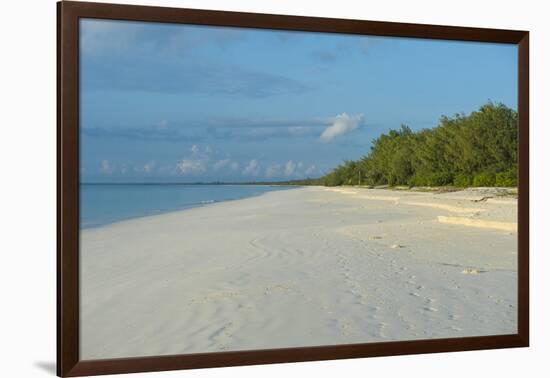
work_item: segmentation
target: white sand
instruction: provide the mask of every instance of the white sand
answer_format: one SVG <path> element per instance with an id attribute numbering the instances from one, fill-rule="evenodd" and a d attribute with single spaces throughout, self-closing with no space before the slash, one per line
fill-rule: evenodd
<path id="1" fill-rule="evenodd" d="M 517 203 L 512 199 L 479 200 L 488 195 L 473 191 L 441 194 L 359 189 L 331 189 L 310 187 L 267 193 L 259 197 L 210 205 L 200 208 L 126 221 L 81 232 L 81 358 L 90 359 L 336 344 L 516 333 L 517 237 L 515 230 Z M 437 217 L 461 218 L 469 221 L 453 224 L 440 222 Z M 492 222 L 513 226 L 504 230 L 490 226 Z M 484 222 L 487 228 L 476 227 Z"/>

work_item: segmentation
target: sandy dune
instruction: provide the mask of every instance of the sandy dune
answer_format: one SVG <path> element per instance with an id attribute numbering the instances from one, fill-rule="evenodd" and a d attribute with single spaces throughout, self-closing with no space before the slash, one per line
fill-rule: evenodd
<path id="1" fill-rule="evenodd" d="M 359 189 L 355 188 L 333 189 L 309 187 L 267 193 L 259 197 L 210 205 L 200 208 L 131 220 L 81 232 L 81 358 L 89 359 L 335 344 L 516 333 L 517 237 L 515 231 L 517 204 L 513 198 L 486 198 L 487 194 L 474 191 L 441 194 Z M 508 228 L 473 226 L 477 222 L 506 224 Z M 452 218 L 463 218 L 466 222 L 440 222 Z"/>

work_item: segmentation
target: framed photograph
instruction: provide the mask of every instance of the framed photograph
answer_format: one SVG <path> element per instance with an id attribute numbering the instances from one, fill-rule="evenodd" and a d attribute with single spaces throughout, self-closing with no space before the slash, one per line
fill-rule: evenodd
<path id="1" fill-rule="evenodd" d="M 529 334 L 529 116 L 528 31 L 503 30 L 62 1 L 58 3 L 58 376 L 73 376 L 472 350 L 528 346 Z"/>

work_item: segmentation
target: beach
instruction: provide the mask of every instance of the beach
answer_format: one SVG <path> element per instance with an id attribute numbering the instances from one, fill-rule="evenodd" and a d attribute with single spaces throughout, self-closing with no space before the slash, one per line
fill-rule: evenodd
<path id="1" fill-rule="evenodd" d="M 472 189 L 445 193 L 400 191 L 383 189 L 303 187 L 270 192 L 251 198 L 210 204 L 201 207 L 132 219 L 81 231 L 80 240 L 81 359 L 97 359 L 391 341 L 507 334 L 517 333 L 517 200 L 488 189 Z"/>

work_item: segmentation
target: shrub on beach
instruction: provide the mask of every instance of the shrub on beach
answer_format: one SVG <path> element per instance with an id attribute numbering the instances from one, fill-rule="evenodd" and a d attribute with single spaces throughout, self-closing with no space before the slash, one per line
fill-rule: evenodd
<path id="1" fill-rule="evenodd" d="M 409 180 L 408 185 L 409 187 L 422 186 L 426 186 L 430 185 L 428 183 L 427 177 L 416 175 Z"/>
<path id="2" fill-rule="evenodd" d="M 515 167 L 507 171 L 496 174 L 495 181 L 495 186 L 500 187 L 513 187 L 517 186 L 517 170 Z"/>
<path id="3" fill-rule="evenodd" d="M 453 185 L 457 187 L 468 187 L 472 185 L 473 180 L 472 176 L 464 174 L 459 174 L 454 177 Z"/>
<path id="4" fill-rule="evenodd" d="M 476 187 L 490 187 L 495 186 L 495 174 L 484 172 L 485 173 L 480 173 L 474 176 L 473 181 L 473 186 Z"/>
<path id="5" fill-rule="evenodd" d="M 513 186 L 517 184 L 516 172 L 514 168 L 517 164 L 517 112 L 501 104 L 488 103 L 468 115 L 458 113 L 452 117 L 442 117 L 435 128 L 414 131 L 406 125 L 381 135 L 372 141 L 370 152 L 357 161 L 347 161 L 317 181 L 326 185 L 382 185 L 437 186 L 454 185 L 459 187 L 476 186 Z"/>
<path id="6" fill-rule="evenodd" d="M 434 173 L 429 176 L 428 176 L 427 180 L 428 186 L 444 186 L 453 183 L 453 177 L 451 173 L 447 172 L 441 172 L 439 173 Z"/>

